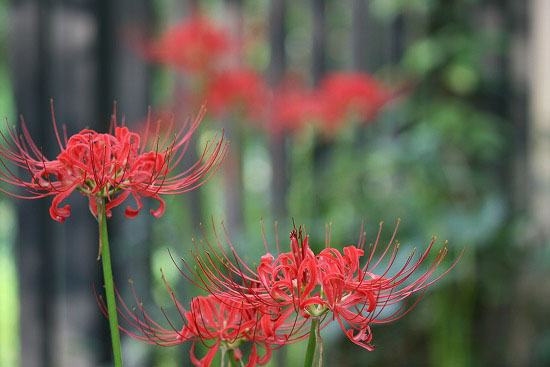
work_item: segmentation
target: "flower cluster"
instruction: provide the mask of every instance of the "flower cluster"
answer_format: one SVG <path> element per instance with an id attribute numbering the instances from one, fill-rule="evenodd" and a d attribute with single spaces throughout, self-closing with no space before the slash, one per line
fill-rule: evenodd
<path id="1" fill-rule="evenodd" d="M 213 76 L 206 87 L 205 98 L 214 114 L 219 115 L 226 114 L 232 110 L 242 116 L 250 116 L 250 120 L 262 120 L 267 97 L 268 99 L 268 90 L 263 81 L 262 77 L 252 69 L 244 68 L 237 68 L 223 71 Z"/>
<path id="2" fill-rule="evenodd" d="M 160 122 L 153 132 L 150 115 L 143 135 L 132 132 L 123 123 L 120 127 L 116 119 L 116 110 L 112 117 L 110 133 L 100 133 L 90 129 L 83 130 L 67 139 L 66 134 L 62 143 L 56 124 L 52 105 L 52 120 L 59 147 L 61 151 L 54 160 L 48 160 L 42 153 L 31 137 L 26 125 L 22 122 L 22 135 L 18 135 L 14 128 L 7 126 L 7 132 L 2 134 L 3 142 L 0 146 L 0 160 L 6 171 L 0 173 L 0 180 L 25 189 L 26 194 L 13 193 L 1 190 L 18 198 L 39 198 L 49 196 L 54 196 L 50 210 L 51 218 L 62 223 L 70 214 L 70 205 L 61 206 L 62 201 L 76 189 L 89 198 L 89 206 L 94 216 L 98 215 L 96 198 L 103 198 L 107 201 L 106 206 L 107 217 L 111 215 L 111 209 L 121 204 L 131 195 L 138 205 L 135 209 L 128 206 L 125 211 L 127 217 L 136 217 L 142 208 L 142 197 L 150 197 L 159 201 L 159 208 L 150 212 L 156 217 L 161 217 L 165 208 L 164 200 L 159 195 L 181 193 L 189 191 L 203 184 L 219 166 L 228 148 L 222 137 L 214 144 L 207 145 L 201 158 L 187 170 L 176 174 L 171 174 L 179 164 L 186 150 L 192 135 L 198 126 L 205 111 L 203 107 L 195 119 L 186 121 L 171 137 L 167 136 L 163 139 L 158 138 L 153 150 L 145 151 L 145 143 L 150 135 L 158 135 Z M 29 180 L 23 180 L 10 170 L 4 160 L 8 161 L 31 174 Z M 171 120 L 170 129 L 174 125 Z"/>
<path id="3" fill-rule="evenodd" d="M 278 336 L 277 331 L 281 330 L 285 319 L 276 314 L 261 313 L 257 308 L 240 304 L 235 304 L 229 299 L 216 295 L 198 296 L 192 300 L 188 311 L 177 301 L 167 284 L 180 315 L 184 327 L 178 328 L 167 318 L 172 329 L 164 329 L 151 319 L 140 304 L 139 313 L 135 310 L 131 311 L 125 303 L 121 301 L 122 307 L 121 314 L 123 318 L 135 331 L 123 330 L 136 339 L 146 343 L 167 346 L 177 345 L 188 341 L 192 342 L 191 353 L 191 361 L 196 366 L 210 366 L 214 357 L 220 349 L 225 353 L 231 349 L 237 359 L 242 359 L 242 353 L 239 347 L 246 342 L 253 343 L 247 366 L 264 365 L 270 360 L 273 346 L 285 342 Z M 202 358 L 195 356 L 195 348 L 198 343 L 204 345 L 210 350 Z M 107 308 L 103 298 L 98 298 L 103 314 L 107 315 Z"/>
<path id="4" fill-rule="evenodd" d="M 423 294 L 425 289 L 449 272 L 457 262 L 440 274 L 435 273 L 448 251 L 445 246 L 427 266 L 422 266 L 427 260 L 435 240 L 434 238 L 425 250 L 416 260 L 414 250 L 399 269 L 393 269 L 398 253 L 399 243 L 395 241 L 397 226 L 388 244 L 380 250 L 379 243 L 382 227 L 381 224 L 376 241 L 365 254 L 365 234 L 362 233 L 357 244 L 339 250 L 330 246 L 330 234 L 327 234 L 325 248 L 316 255 L 309 245 L 309 238 L 301 228 L 293 230 L 290 234 L 290 251 L 271 255 L 264 235 L 266 251 L 259 264 L 251 267 L 238 254 L 226 235 L 229 251 L 225 250 L 217 234 L 215 244 L 206 238 L 193 254 L 196 265 L 192 266 L 184 260 L 185 267 L 178 267 L 181 273 L 194 284 L 206 291 L 208 296 L 194 298 L 188 312 L 176 299 L 170 287 L 166 285 L 185 325 L 180 329 L 169 320 L 172 330 L 164 329 L 154 322 L 141 307 L 140 313 L 132 312 L 124 305 L 123 317 L 139 332 L 126 331 L 131 335 L 146 342 L 164 345 L 173 345 L 192 340 L 194 345 L 199 341 L 208 346 L 209 352 L 201 360 L 195 357 L 192 349 L 192 361 L 197 366 L 208 366 L 220 348 L 223 352 L 233 350 L 238 359 L 243 356 L 238 347 L 245 342 L 252 342 L 252 350 L 247 366 L 263 365 L 269 360 L 272 349 L 307 338 L 314 331 L 309 328 L 315 322 L 319 331 L 332 321 L 336 320 L 347 337 L 354 343 L 370 351 L 374 349 L 371 326 L 391 322 L 407 314 L 416 304 L 408 302 L 410 296 L 417 293 Z M 258 352 L 260 346 L 265 352 L 262 357 Z M 375 259 L 377 252 L 382 253 Z"/>
<path id="5" fill-rule="evenodd" d="M 328 129 L 333 129 L 343 124 L 346 119 L 351 115 L 361 121 L 370 121 L 386 103 L 394 97 L 394 92 L 389 90 L 373 78 L 366 73 L 354 72 L 348 72 L 344 73 L 333 73 L 329 74 L 323 79 L 320 89 L 324 106 L 323 113 L 325 125 Z"/>
<path id="6" fill-rule="evenodd" d="M 303 87 L 300 83 L 286 81 L 272 89 L 259 72 L 242 65 L 237 66 L 227 60 L 238 58 L 242 51 L 242 44 L 227 37 L 230 32 L 216 27 L 206 16 L 194 15 L 167 31 L 148 47 L 147 57 L 150 61 L 176 68 L 193 79 L 191 85 L 198 88 L 190 94 L 207 101 L 216 115 L 238 113 L 240 120 L 251 122 L 261 122 L 268 133 L 294 132 L 309 124 L 313 124 L 331 133 L 349 121 L 370 122 L 385 105 L 401 93 L 385 86 L 366 73 L 358 72 L 336 72 L 328 75 L 313 89 Z"/>
<path id="7" fill-rule="evenodd" d="M 396 97 L 398 93 L 390 90 L 367 74 L 355 72 L 351 73 L 345 72 L 329 74 L 316 89 L 310 90 L 295 82 L 286 82 L 271 91 L 259 75 L 251 69 L 242 68 L 228 70 L 213 74 L 206 88 L 205 97 L 216 114 L 222 114 L 237 110 L 251 121 L 262 121 L 267 115 L 266 129 L 272 133 L 288 132 L 300 130 L 304 125 L 313 124 L 327 131 L 333 131 L 344 125 L 348 121 L 370 122 L 388 101 Z"/>
<path id="8" fill-rule="evenodd" d="M 273 133 L 289 132 L 298 131 L 305 125 L 310 124 L 320 125 L 323 121 L 323 108 L 324 104 L 318 92 L 310 91 L 303 87 L 299 82 L 293 81 L 287 81 L 280 86 L 274 91 L 271 104 L 270 119 L 268 123 L 268 129 Z"/>
<path id="9" fill-rule="evenodd" d="M 270 124 L 274 130 L 285 130 L 289 131 L 296 130 L 309 123 L 313 123 L 330 132 L 344 126 L 346 122 L 352 120 L 365 123 L 370 122 L 387 103 L 400 94 L 400 92 L 388 89 L 368 74 L 357 72 L 333 72 L 322 79 L 318 88 L 311 90 L 306 89 L 298 83 L 285 83 L 282 87 L 275 91 Z"/>
<path id="10" fill-rule="evenodd" d="M 212 71 L 218 66 L 217 63 L 222 57 L 233 49 L 234 45 L 224 30 L 215 26 L 208 18 L 197 15 L 177 24 L 164 33 L 159 39 L 147 46 L 146 55 L 152 60 L 161 64 L 169 65 L 188 72 L 205 74 Z"/>

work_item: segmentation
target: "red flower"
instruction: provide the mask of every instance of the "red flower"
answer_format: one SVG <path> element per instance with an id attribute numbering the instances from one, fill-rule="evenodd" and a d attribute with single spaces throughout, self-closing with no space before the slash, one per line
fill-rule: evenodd
<path id="1" fill-rule="evenodd" d="M 268 94 L 261 75 L 250 69 L 242 68 L 240 69 L 232 69 L 221 72 L 212 78 L 206 89 L 206 99 L 212 111 L 217 115 L 221 115 L 230 111 L 241 112 L 244 116 L 248 116 L 254 120 L 258 120 L 263 116 L 266 103 L 266 99 Z"/>
<path id="2" fill-rule="evenodd" d="M 272 345 L 279 342 L 277 332 L 285 320 L 283 315 L 273 315 L 267 312 L 261 312 L 256 308 L 234 303 L 232 300 L 216 295 L 212 295 L 195 297 L 191 302 L 189 311 L 185 309 L 176 299 L 169 285 L 165 283 L 177 308 L 183 327 L 178 328 L 173 321 L 170 321 L 162 309 L 171 329 L 165 329 L 151 319 L 137 298 L 136 302 L 139 306 L 139 312 L 135 308 L 132 312 L 118 294 L 121 307 L 118 311 L 122 318 L 135 332 L 124 327 L 120 329 L 134 338 L 149 344 L 154 344 L 164 346 L 174 346 L 188 341 L 192 342 L 191 352 L 191 360 L 194 366 L 209 367 L 220 348 L 224 354 L 228 349 L 232 349 L 237 359 L 242 359 L 241 345 L 248 342 L 252 343 L 252 350 L 248 360 L 247 367 L 266 364 L 271 359 Z M 195 347 L 198 342 L 209 348 L 207 354 L 201 358 L 197 358 L 195 354 Z M 105 303 L 101 297 L 98 301 L 103 312 L 107 317 L 107 309 Z M 258 351 L 259 347 L 266 351 L 261 356 Z"/>
<path id="3" fill-rule="evenodd" d="M 189 72 L 205 72 L 212 71 L 220 58 L 234 48 L 225 31 L 214 26 L 210 20 L 201 16 L 194 16 L 176 25 L 167 31 L 154 43 L 148 48 L 148 55 L 153 61 L 182 69 Z"/>
<path id="4" fill-rule="evenodd" d="M 372 119 L 378 112 L 391 98 L 393 93 L 385 88 L 384 86 L 367 74 L 356 72 L 329 73 L 323 80 L 320 87 L 323 100 L 323 111 L 327 128 L 334 128 L 340 125 L 348 119 L 350 115 L 354 115 L 365 121 Z"/>
<path id="5" fill-rule="evenodd" d="M 190 309 L 184 316 L 187 322 L 181 331 L 180 336 L 181 341 L 192 340 L 191 357 L 193 363 L 197 366 L 209 366 L 220 345 L 224 347 L 231 347 L 234 351 L 237 358 L 241 360 L 242 354 L 238 347 L 242 342 L 253 342 L 252 352 L 247 365 L 251 367 L 257 364 L 263 365 L 267 363 L 271 356 L 271 347 L 265 342 L 270 340 L 263 332 L 263 323 L 259 320 L 270 316 L 262 315 L 254 308 L 242 308 L 238 305 L 233 304 L 229 301 L 212 295 L 204 297 L 197 297 L 193 299 Z M 215 339 L 215 343 L 205 357 L 199 361 L 194 355 L 193 350 L 197 341 L 205 341 Z M 267 353 L 262 357 L 257 354 L 257 344 L 263 345 Z"/>
<path id="6" fill-rule="evenodd" d="M 323 80 L 318 88 L 314 90 L 308 90 L 295 80 L 290 80 L 274 91 L 269 127 L 272 132 L 294 131 L 299 129 L 309 122 L 332 130 L 342 125 L 352 117 L 357 117 L 366 121 L 372 119 L 378 112 L 397 93 L 391 92 L 367 74 L 355 72 L 351 73 L 336 73 L 330 74 Z"/>
<path id="7" fill-rule="evenodd" d="M 217 352 L 232 349 L 238 359 L 243 358 L 239 346 L 247 341 L 253 344 L 247 366 L 263 365 L 269 361 L 273 349 L 307 338 L 310 332 L 310 320 L 317 319 L 321 329 L 336 319 L 347 337 L 353 342 L 369 351 L 373 351 L 371 325 L 391 322 L 407 314 L 416 304 L 407 305 L 408 298 L 415 293 L 423 294 L 426 288 L 448 273 L 457 262 L 437 277 L 433 275 L 448 251 L 444 247 L 432 263 L 418 274 L 418 270 L 426 260 L 434 242 L 433 240 L 421 256 L 414 260 L 414 250 L 401 268 L 393 270 L 399 245 L 395 240 L 397 226 L 390 241 L 375 261 L 374 255 L 378 247 L 382 225 L 363 266 L 359 263 L 364 254 L 365 237 L 362 232 L 357 245 L 345 247 L 342 252 L 330 246 L 330 239 L 328 235 L 325 248 L 316 256 L 309 246 L 309 237 L 300 229 L 294 229 L 290 236 L 290 252 L 280 254 L 276 257 L 268 253 L 262 257 L 261 263 L 254 270 L 239 257 L 228 238 L 229 254 L 225 252 L 214 228 L 216 240 L 214 245 L 205 237 L 201 251 L 197 247 L 193 257 L 197 265 L 192 267 L 184 261 L 185 269 L 178 268 L 187 279 L 208 292 L 209 296 L 192 299 L 189 312 L 177 301 L 169 285 L 165 283 L 180 316 L 183 327 L 167 319 L 171 329 L 165 329 L 150 318 L 136 298 L 140 312 L 132 311 L 121 301 L 120 315 L 136 332 L 122 328 L 127 334 L 145 342 L 168 346 L 192 341 L 191 358 L 195 366 L 209 366 Z M 202 359 L 194 356 L 194 347 L 199 341 L 210 349 Z M 388 264 L 379 274 L 374 273 L 383 262 Z M 259 346 L 267 351 L 262 358 L 258 353 Z M 106 315 L 106 305 L 99 299 L 102 310 Z M 264 235 L 264 242 L 267 253 L 268 245 Z M 392 310 L 384 310 L 392 305 Z"/>
<path id="8" fill-rule="evenodd" d="M 115 110 L 111 127 L 114 133 L 98 133 L 92 130 L 85 130 L 61 141 L 56 125 L 52 107 L 52 119 L 58 142 L 61 151 L 55 160 L 47 160 L 33 141 L 24 123 L 22 123 L 22 137 L 8 126 L 7 134 L 2 134 L 4 144 L 0 144 L 0 160 L 6 171 L 0 173 L 0 180 L 16 186 L 23 187 L 28 195 L 21 195 L 3 191 L 15 197 L 31 199 L 49 196 L 54 196 L 50 211 L 51 218 L 62 223 L 70 214 L 70 205 L 60 206 L 61 202 L 76 189 L 88 197 L 91 211 L 97 216 L 96 197 L 103 197 L 107 199 L 107 214 L 111 215 L 111 209 L 119 205 L 132 195 L 138 205 L 136 209 L 126 207 L 126 216 L 135 217 L 142 208 L 141 197 L 152 197 L 159 201 L 159 208 L 150 212 L 156 217 L 161 217 L 166 206 L 159 195 L 184 193 L 202 185 L 219 166 L 225 154 L 227 147 L 222 138 L 215 144 L 208 144 L 201 159 L 184 172 L 171 175 L 181 161 L 193 133 L 196 129 L 204 113 L 203 107 L 195 120 L 191 122 L 187 121 L 171 138 L 158 139 L 154 150 L 145 152 L 145 142 L 150 134 L 155 134 L 150 127 L 150 117 L 145 133 L 141 135 L 131 132 L 126 126 L 117 126 Z M 1 157 L 30 172 L 30 180 L 26 181 L 18 178 L 7 166 Z"/>
<path id="9" fill-rule="evenodd" d="M 312 293 L 316 290 L 319 280 L 319 270 L 317 264 L 317 260 L 315 255 L 308 245 L 308 237 L 303 235 L 301 228 L 299 231 L 293 230 L 290 235 L 291 245 L 291 252 L 282 253 L 275 259 L 269 254 L 263 256 L 262 261 L 258 269 L 258 276 L 265 291 L 269 293 L 271 299 L 266 298 L 266 301 L 274 302 L 272 306 L 289 306 L 293 308 L 298 312 L 308 317 L 309 311 L 313 305 L 323 306 L 325 302 L 317 293 Z"/>
<path id="10" fill-rule="evenodd" d="M 362 236 L 357 246 L 344 247 L 342 255 L 338 250 L 328 247 L 318 255 L 318 264 L 320 271 L 320 282 L 327 302 L 326 306 L 332 313 L 350 340 L 368 350 L 375 349 L 370 343 L 372 336 L 370 329 L 370 324 L 379 324 L 391 322 L 407 314 L 418 301 L 409 307 L 405 306 L 408 297 L 418 292 L 423 294 L 425 289 L 449 272 L 456 263 L 434 279 L 433 275 L 447 253 L 447 248 L 442 248 L 431 265 L 420 274 L 415 273 L 426 260 L 435 241 L 433 238 L 423 254 L 414 262 L 414 250 L 403 266 L 396 271 L 392 271 L 400 244 L 394 242 L 398 224 L 390 241 L 380 257 L 374 263 L 373 258 L 380 237 L 381 225 L 377 239 L 369 254 L 365 264 L 361 268 L 360 259 L 365 255 L 363 250 L 365 238 Z M 388 266 L 380 272 L 381 276 L 373 273 L 389 252 Z M 397 303 L 401 305 L 389 315 L 381 317 L 382 310 Z M 349 329 L 344 325 L 344 321 L 348 325 Z M 408 281 L 411 276 L 414 280 Z"/>
<path id="11" fill-rule="evenodd" d="M 295 83 L 286 83 L 274 92 L 269 130 L 275 133 L 298 130 L 308 123 L 317 123 L 323 121 L 323 110 L 322 101 L 317 92 L 308 91 L 301 87 Z"/>
<path id="12" fill-rule="evenodd" d="M 287 315 L 279 330 L 290 330 L 281 336 L 287 344 L 307 337 L 307 321 L 313 317 L 320 318 L 322 327 L 332 320 L 336 319 L 350 340 L 368 350 L 375 348 L 370 344 L 372 337 L 370 325 L 391 322 L 407 314 L 417 303 L 407 306 L 407 299 L 415 293 L 423 293 L 425 289 L 450 271 L 457 262 L 437 277 L 433 275 L 447 253 L 447 249 L 443 248 L 431 265 L 417 274 L 428 256 L 433 244 L 433 238 L 421 257 L 415 260 L 413 251 L 403 267 L 393 270 L 399 246 L 395 239 L 398 225 L 391 239 L 378 259 L 374 260 L 382 229 L 381 225 L 377 238 L 366 258 L 366 263 L 361 266 L 360 261 L 364 254 L 363 250 L 365 238 L 362 234 L 357 245 L 345 247 L 342 252 L 329 246 L 331 240 L 327 237 L 326 248 L 316 256 L 309 246 L 308 237 L 300 230 L 293 229 L 290 236 L 291 252 L 281 253 L 276 257 L 266 252 L 256 270 L 251 268 L 239 257 L 229 241 L 230 254 L 226 254 L 218 239 L 217 249 L 206 240 L 205 255 L 194 254 L 198 269 L 194 270 L 189 266 L 182 273 L 197 285 L 218 297 L 255 308 L 260 311 L 277 309 L 279 314 Z M 396 304 L 400 306 L 389 315 L 381 316 L 383 310 Z M 374 273 L 383 262 L 387 262 L 387 267 L 378 273 Z"/>

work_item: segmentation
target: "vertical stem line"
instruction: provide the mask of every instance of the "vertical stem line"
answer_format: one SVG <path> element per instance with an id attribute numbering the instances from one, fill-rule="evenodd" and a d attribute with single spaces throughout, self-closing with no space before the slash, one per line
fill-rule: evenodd
<path id="1" fill-rule="evenodd" d="M 98 217 L 97 218 L 99 226 L 101 253 L 103 271 L 107 304 L 111 338 L 115 367 L 122 367 L 122 360 L 118 321 L 114 288 L 108 236 L 106 214 L 105 202 L 104 198 L 97 198 Z"/>
<path id="2" fill-rule="evenodd" d="M 319 334 L 320 321 L 319 317 L 313 317 L 311 320 L 311 326 L 306 353 L 306 359 L 305 357 L 304 367 L 312 367 L 314 364 L 314 362 L 316 351 L 321 350 L 317 346 L 318 341 L 320 344 L 321 340 L 317 340 L 317 336 L 321 334 Z"/>

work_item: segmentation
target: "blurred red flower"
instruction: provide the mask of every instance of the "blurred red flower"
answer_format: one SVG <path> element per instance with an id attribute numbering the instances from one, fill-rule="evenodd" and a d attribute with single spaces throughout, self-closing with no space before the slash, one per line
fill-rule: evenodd
<path id="1" fill-rule="evenodd" d="M 249 120 L 256 121 L 260 119 L 264 116 L 268 93 L 267 88 L 264 83 L 262 76 L 253 70 L 245 68 L 237 68 L 223 71 L 213 76 L 206 88 L 206 93 L 205 100 L 207 100 L 209 108 L 217 115 L 226 114 L 232 112 L 239 113 L 244 117 L 249 117 Z"/>
<path id="2" fill-rule="evenodd" d="M 271 114 L 269 122 L 268 130 L 273 133 L 290 132 L 300 130 L 306 123 L 319 123 L 323 118 L 322 102 L 318 93 L 306 89 L 298 83 L 294 82 L 286 82 L 274 91 L 271 109 Z"/>
<path id="3" fill-rule="evenodd" d="M 196 15 L 188 19 L 177 24 L 160 36 L 158 40 L 149 45 L 147 52 L 149 58 L 155 62 L 178 68 L 184 71 L 193 73 L 202 72 L 211 72 L 226 54 L 234 49 L 235 45 L 229 38 L 227 33 L 223 29 L 216 27 L 208 18 L 198 15 Z"/>
<path id="4" fill-rule="evenodd" d="M 219 166 L 225 155 L 227 147 L 223 140 L 223 135 L 217 143 L 207 145 L 200 160 L 183 172 L 171 175 L 182 159 L 193 133 L 197 128 L 204 113 L 204 106 L 193 121 L 187 120 L 172 136 L 158 139 L 153 150 L 145 151 L 145 144 L 150 133 L 158 135 L 158 127 L 156 132 L 151 129 L 149 116 L 147 127 L 143 135 L 132 132 L 125 126 L 117 126 L 116 111 L 113 115 L 110 133 L 98 133 L 92 130 L 83 130 L 62 142 L 56 125 L 52 105 L 52 120 L 58 143 L 61 151 L 55 160 L 48 160 L 34 142 L 25 124 L 22 123 L 22 136 L 18 135 L 15 130 L 8 126 L 6 134 L 1 133 L 4 142 L 0 146 L 0 160 L 6 171 L 0 173 L 0 179 L 12 185 L 24 188 L 26 195 L 0 190 L 14 197 L 32 199 L 48 196 L 54 196 L 50 210 L 51 218 L 62 223 L 70 214 L 70 205 L 59 206 L 75 189 L 88 196 L 90 209 L 97 217 L 96 197 L 102 197 L 107 199 L 106 209 L 109 216 L 112 208 L 119 205 L 132 195 L 137 203 L 137 209 L 126 208 L 126 216 L 135 217 L 142 208 L 141 197 L 152 197 L 160 202 L 159 208 L 150 212 L 156 217 L 161 217 L 165 208 L 164 200 L 158 195 L 183 193 L 201 186 Z M 30 173 L 30 179 L 26 181 L 19 178 L 10 170 L 4 160 L 8 161 Z"/>
<path id="5" fill-rule="evenodd" d="M 322 80 L 320 87 L 320 93 L 322 97 L 324 122 L 327 128 L 332 129 L 336 128 L 346 122 L 351 117 L 355 117 L 365 122 L 371 120 L 388 101 L 394 96 L 393 92 L 389 90 L 369 75 L 365 73 L 355 72 L 341 72 L 329 74 Z"/>

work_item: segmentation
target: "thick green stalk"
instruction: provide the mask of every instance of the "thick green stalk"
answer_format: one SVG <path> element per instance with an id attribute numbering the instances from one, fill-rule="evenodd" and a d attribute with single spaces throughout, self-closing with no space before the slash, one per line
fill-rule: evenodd
<path id="1" fill-rule="evenodd" d="M 103 198 L 97 198 L 98 217 L 97 218 L 99 226 L 100 240 L 100 254 L 102 261 L 103 273 L 104 277 L 106 298 L 107 304 L 112 346 L 114 359 L 114 363 L 115 367 L 122 367 L 122 360 L 118 321 L 115 296 L 109 245 L 107 226 L 105 202 Z"/>
<path id="2" fill-rule="evenodd" d="M 233 349 L 229 349 L 227 352 L 227 354 L 230 366 L 233 367 L 239 367 L 239 365 L 236 359 L 234 354 L 234 350 Z"/>
<path id="3" fill-rule="evenodd" d="M 320 349 L 317 345 L 318 342 L 322 342 L 317 340 L 317 336 L 319 335 L 320 319 L 317 317 L 313 317 L 311 320 L 311 326 L 306 353 L 306 359 L 305 357 L 304 367 L 313 367 L 316 353 Z"/>

